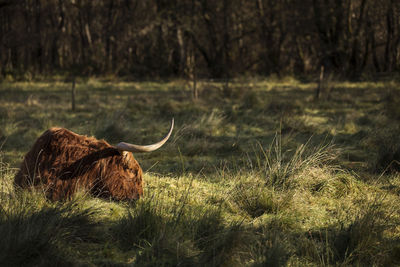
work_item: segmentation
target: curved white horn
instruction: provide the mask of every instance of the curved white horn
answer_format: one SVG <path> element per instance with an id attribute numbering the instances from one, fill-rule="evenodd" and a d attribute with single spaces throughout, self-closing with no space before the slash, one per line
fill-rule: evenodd
<path id="1" fill-rule="evenodd" d="M 169 138 L 173 130 L 174 124 L 174 118 L 172 118 L 171 125 L 170 129 L 166 136 L 160 141 L 156 143 L 148 145 L 138 145 L 122 142 L 118 143 L 115 147 L 119 150 L 123 151 L 136 152 L 150 152 L 156 150 L 162 146 Z"/>

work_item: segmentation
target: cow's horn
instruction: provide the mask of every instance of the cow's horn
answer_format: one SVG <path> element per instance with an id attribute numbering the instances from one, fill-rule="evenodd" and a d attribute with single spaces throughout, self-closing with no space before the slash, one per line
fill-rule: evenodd
<path id="1" fill-rule="evenodd" d="M 171 126 L 169 131 L 167 135 L 160 141 L 156 143 L 149 145 L 138 145 L 122 142 L 118 143 L 116 146 L 117 149 L 122 151 L 139 152 L 150 152 L 156 150 L 162 146 L 169 138 L 173 130 L 174 124 L 174 119 L 172 119 Z"/>

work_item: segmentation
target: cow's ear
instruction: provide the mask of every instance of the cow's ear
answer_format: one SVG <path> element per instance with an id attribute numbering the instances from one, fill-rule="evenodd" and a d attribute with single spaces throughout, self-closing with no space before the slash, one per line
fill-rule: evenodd
<path id="1" fill-rule="evenodd" d="M 121 154 L 125 163 L 128 163 L 129 161 L 129 153 L 131 152 L 125 151 L 120 151 Z"/>

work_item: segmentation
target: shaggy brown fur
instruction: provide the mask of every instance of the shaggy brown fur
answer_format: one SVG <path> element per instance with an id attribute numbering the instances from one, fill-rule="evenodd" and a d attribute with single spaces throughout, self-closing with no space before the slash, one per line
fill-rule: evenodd
<path id="1" fill-rule="evenodd" d="M 70 198 L 77 190 L 82 189 L 89 191 L 92 195 L 117 200 L 126 200 L 137 199 L 143 194 L 142 183 L 142 170 L 138 163 L 130 152 L 122 152 L 113 147 L 103 140 L 98 140 L 92 137 L 88 137 L 76 134 L 66 129 L 60 128 L 51 128 L 42 134 L 35 143 L 31 150 L 27 153 L 22 163 L 19 171 L 15 177 L 14 184 L 23 188 L 32 187 L 43 187 L 48 198 L 54 201 Z"/>

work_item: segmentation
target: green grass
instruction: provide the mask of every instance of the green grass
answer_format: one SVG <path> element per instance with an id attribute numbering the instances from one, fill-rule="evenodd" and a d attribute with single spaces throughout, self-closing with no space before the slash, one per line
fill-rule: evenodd
<path id="1" fill-rule="evenodd" d="M 236 79 L 229 84 L 205 81 L 199 82 L 199 99 L 192 100 L 189 83 L 181 80 L 165 82 L 132 82 L 89 79 L 77 83 L 76 111 L 70 111 L 70 85 L 55 80 L 51 82 L 17 82 L 0 84 L 0 237 L 0 265 L 48 266 L 50 262 L 57 265 L 90 266 L 177 266 L 394 266 L 400 264 L 400 230 L 399 119 L 399 84 L 394 82 L 363 83 L 331 82 L 332 91 L 329 99 L 313 100 L 316 84 L 299 82 L 292 78 L 259 80 Z M 49 127 L 62 126 L 79 133 L 103 138 L 113 144 L 123 141 L 146 144 L 156 141 L 164 135 L 173 116 L 176 124 L 173 136 L 163 148 L 153 153 L 135 155 L 145 171 L 144 198 L 133 203 L 119 203 L 96 199 L 80 191 L 72 201 L 56 203 L 47 201 L 42 192 L 15 191 L 12 185 L 13 177 L 24 155 L 39 135 Z"/>

